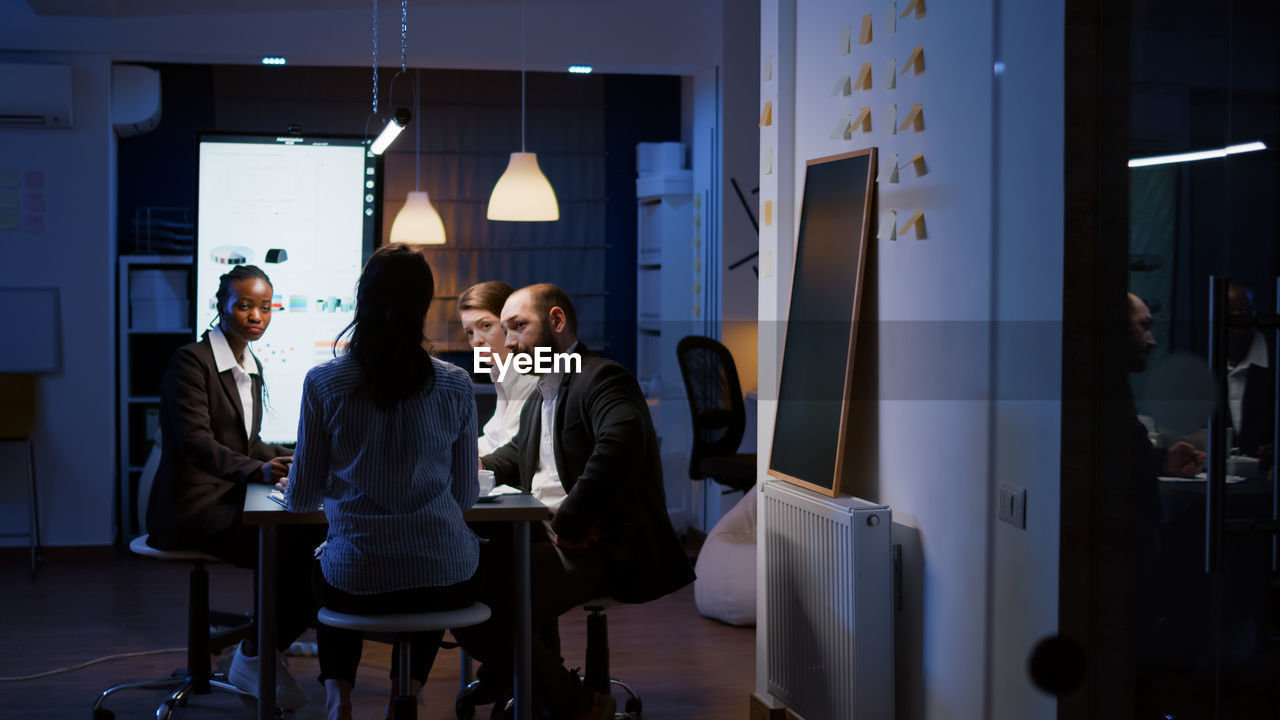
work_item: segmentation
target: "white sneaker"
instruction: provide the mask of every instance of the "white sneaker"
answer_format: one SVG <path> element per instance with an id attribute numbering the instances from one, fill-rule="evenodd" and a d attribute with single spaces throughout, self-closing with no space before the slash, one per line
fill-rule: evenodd
<path id="1" fill-rule="evenodd" d="M 240 690 L 258 697 L 259 666 L 260 658 L 243 655 L 243 642 L 234 652 L 228 676 L 229 682 Z M 294 678 L 289 674 L 282 658 L 278 653 L 274 653 L 276 663 L 276 705 L 283 710 L 297 710 L 306 705 L 307 698 L 305 693 Z"/>

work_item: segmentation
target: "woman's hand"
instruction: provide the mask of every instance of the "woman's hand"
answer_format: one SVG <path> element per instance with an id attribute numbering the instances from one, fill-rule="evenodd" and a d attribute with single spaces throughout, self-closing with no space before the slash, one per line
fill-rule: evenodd
<path id="1" fill-rule="evenodd" d="M 261 472 L 263 476 L 263 482 L 267 484 L 274 484 L 279 490 L 283 491 L 287 488 L 289 469 L 292 462 L 292 456 L 281 456 L 273 459 L 265 463 L 262 467 Z"/>

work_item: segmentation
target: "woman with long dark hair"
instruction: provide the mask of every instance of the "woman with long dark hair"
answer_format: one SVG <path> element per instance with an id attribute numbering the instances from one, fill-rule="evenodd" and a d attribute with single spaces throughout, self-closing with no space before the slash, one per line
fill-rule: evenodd
<path id="1" fill-rule="evenodd" d="M 265 443 L 260 438 L 263 410 L 262 366 L 248 346 L 263 336 L 271 322 L 273 287 L 267 275 L 254 265 L 238 265 L 222 276 L 216 296 L 218 316 L 200 341 L 175 350 L 162 383 L 160 419 L 162 457 L 150 493 L 146 521 L 150 545 L 160 549 L 196 549 L 241 567 L 256 568 L 259 531 L 243 524 L 242 512 L 247 483 L 274 483 L 287 475 L 291 458 L 289 449 Z M 283 651 L 312 624 L 315 610 L 305 571 L 319 535 L 308 528 L 287 528 L 279 532 L 277 572 L 278 601 L 276 650 Z M 238 646 L 228 673 L 230 682 L 250 694 L 257 695 L 258 649 L 251 638 Z M 306 695 L 285 669 L 282 656 L 277 651 L 277 700 L 282 709 L 298 709 L 306 703 Z"/>
<path id="2" fill-rule="evenodd" d="M 463 521 L 463 512 L 478 498 L 477 425 L 473 391 L 466 371 L 431 357 L 424 324 L 434 290 L 433 274 L 422 255 L 403 243 L 380 248 L 368 261 L 358 282 L 354 322 L 338 338 L 350 333 L 346 353 L 307 372 L 295 458 L 287 484 L 287 508 L 307 512 L 322 502 L 329 525 L 328 536 L 317 557 L 313 579 L 320 604 L 338 612 L 369 614 L 454 609 L 474 602 L 468 582 L 478 563 L 478 540 Z M 362 633 L 317 625 L 319 657 L 330 719 L 350 719 L 350 697 L 362 649 Z M 413 640 L 410 694 L 416 694 L 426 679 L 442 633 L 419 633 Z M 393 654 L 391 677 L 396 678 L 399 658 Z"/>

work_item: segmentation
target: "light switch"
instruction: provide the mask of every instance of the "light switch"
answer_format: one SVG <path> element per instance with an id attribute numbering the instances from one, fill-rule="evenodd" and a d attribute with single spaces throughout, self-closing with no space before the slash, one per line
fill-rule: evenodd
<path id="1" fill-rule="evenodd" d="M 1006 484 L 1001 484 L 998 489 L 998 518 L 1003 521 L 1022 529 L 1026 528 L 1026 489 Z"/>

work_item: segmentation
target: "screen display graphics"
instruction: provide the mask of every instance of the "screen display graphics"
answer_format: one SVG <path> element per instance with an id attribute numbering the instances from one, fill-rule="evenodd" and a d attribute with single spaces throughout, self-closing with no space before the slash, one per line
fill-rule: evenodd
<path id="1" fill-rule="evenodd" d="M 272 320 L 265 334 L 249 346 L 262 364 L 267 396 L 260 437 L 267 442 L 283 443 L 296 441 L 302 384 L 308 369 L 333 357 L 335 336 L 353 319 L 355 287 L 364 259 L 373 248 L 380 177 L 377 158 L 368 152 L 366 142 L 359 138 L 223 135 L 203 134 L 199 139 L 197 218 L 195 323 L 197 339 L 217 320 L 216 294 L 220 277 L 237 265 L 256 265 L 270 277 L 273 289 Z"/>

